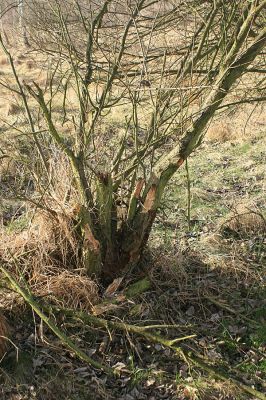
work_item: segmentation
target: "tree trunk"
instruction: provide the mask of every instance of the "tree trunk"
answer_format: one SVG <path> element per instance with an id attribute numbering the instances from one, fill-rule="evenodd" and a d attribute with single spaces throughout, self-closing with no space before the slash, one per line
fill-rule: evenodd
<path id="1" fill-rule="evenodd" d="M 221 66 L 220 71 L 213 85 L 213 89 L 204 103 L 203 111 L 188 129 L 180 146 L 176 147 L 169 153 L 160 159 L 149 181 L 145 184 L 144 180 L 138 180 L 133 195 L 130 200 L 127 218 L 123 221 L 118 229 L 114 231 L 110 220 L 112 215 L 111 211 L 113 202 L 112 197 L 110 178 L 102 179 L 98 206 L 100 218 L 101 230 L 103 234 L 100 240 L 102 251 L 102 263 L 101 276 L 108 281 L 114 278 L 126 268 L 134 265 L 138 262 L 147 243 L 154 220 L 164 191 L 169 181 L 177 170 L 181 167 L 184 161 L 201 142 L 207 125 L 233 85 L 263 48 L 266 41 L 266 29 L 263 29 L 260 34 L 241 56 L 232 62 L 231 54 L 229 53 L 225 61 Z M 243 43 L 241 37 L 238 44 L 239 49 Z"/>

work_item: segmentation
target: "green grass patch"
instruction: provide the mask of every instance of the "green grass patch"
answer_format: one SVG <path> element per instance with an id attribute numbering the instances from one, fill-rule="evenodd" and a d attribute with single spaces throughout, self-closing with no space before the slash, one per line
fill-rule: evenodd
<path id="1" fill-rule="evenodd" d="M 258 371 L 264 374 L 266 373 L 266 360 L 262 360 L 257 363 L 243 363 L 243 364 L 239 366 L 239 370 L 248 373 L 253 374 L 258 372 Z"/>
<path id="2" fill-rule="evenodd" d="M 28 227 L 29 223 L 29 219 L 27 215 L 25 214 L 24 214 L 18 218 L 11 221 L 6 228 L 7 235 L 8 234 L 21 232 Z"/>

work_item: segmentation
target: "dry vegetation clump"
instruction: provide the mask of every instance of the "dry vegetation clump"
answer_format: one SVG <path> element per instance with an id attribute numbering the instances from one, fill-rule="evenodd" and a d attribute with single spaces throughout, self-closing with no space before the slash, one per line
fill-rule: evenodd
<path id="1" fill-rule="evenodd" d="M 26 61 L 26 66 L 28 70 L 32 70 L 34 67 L 35 66 L 33 61 L 29 60 Z"/>
<path id="2" fill-rule="evenodd" d="M 19 54 L 17 57 L 18 60 L 23 61 L 27 60 L 27 55 L 25 54 Z"/>
<path id="3" fill-rule="evenodd" d="M 15 103 L 11 103 L 7 104 L 5 113 L 7 117 L 8 116 L 11 116 L 21 114 L 19 113 L 23 112 L 24 108 L 21 106 Z"/>
<path id="4" fill-rule="evenodd" d="M 42 211 L 37 213 L 33 218 L 28 229 L 18 233 L 4 234 L 0 246 L 0 259 L 8 264 L 13 275 L 19 279 L 22 271 L 34 293 L 38 296 L 46 296 L 51 295 L 52 302 L 66 307 L 75 308 L 80 308 L 84 310 L 91 310 L 92 306 L 99 300 L 98 287 L 96 283 L 89 278 L 80 274 L 82 270 L 81 266 L 76 264 L 78 247 L 72 229 L 73 225 L 68 216 L 59 213 L 56 217 Z M 74 271 L 78 266 L 79 272 Z"/>
<path id="5" fill-rule="evenodd" d="M 160 251 L 160 253 L 155 255 L 154 260 L 154 268 L 151 272 L 156 275 L 157 268 L 159 268 L 159 277 L 154 276 L 155 279 L 159 279 L 163 281 L 164 279 L 168 282 L 176 283 L 181 287 L 187 279 L 187 258 L 183 252 L 179 251 L 176 253 L 171 253 L 163 251 Z"/>
<path id="6" fill-rule="evenodd" d="M 10 335 L 10 328 L 5 318 L 1 312 L 0 315 L 0 361 L 8 349 L 9 341 L 8 339 Z"/>
<path id="7" fill-rule="evenodd" d="M 94 305 L 99 301 L 98 288 L 97 284 L 86 276 L 77 275 L 68 271 L 63 271 L 57 275 L 49 276 L 41 275 L 35 286 L 35 293 L 41 296 L 46 296 L 51 295 L 51 303 L 60 304 L 60 306 L 76 309 L 78 308 L 87 311 L 91 311 L 93 305 Z"/>
<path id="8" fill-rule="evenodd" d="M 16 155 L 13 157 L 3 156 L 0 162 L 0 182 L 3 196 L 0 200 L 6 201 L 3 199 L 11 193 L 15 194 L 10 185 L 15 184 L 18 188 L 29 183 L 29 175 L 26 171 L 24 174 L 23 166 L 18 158 L 17 160 Z M 15 148 L 14 151 L 15 153 Z"/>
<path id="9" fill-rule="evenodd" d="M 251 138 L 258 137 L 260 133 L 264 136 L 265 118 L 265 104 L 255 105 L 246 104 L 238 109 L 228 110 L 217 115 L 214 119 L 206 133 L 206 140 L 212 143 L 222 143 L 234 141 L 241 142 L 246 142 L 247 138 Z"/>
<path id="10" fill-rule="evenodd" d="M 3 157 L 1 158 L 0 167 L 0 182 L 4 181 L 8 177 L 11 175 L 13 174 L 11 172 L 10 174 L 10 169 L 12 169 L 12 164 L 13 164 L 9 157 Z M 13 169 L 13 173 L 15 170 L 16 169 Z"/>
<path id="11" fill-rule="evenodd" d="M 249 235 L 256 234 L 262 234 L 266 232 L 266 221 L 262 213 L 253 207 L 249 207 L 243 204 L 239 204 L 231 213 L 222 224 L 221 228 L 221 232 L 225 235 L 231 234 L 236 237 L 243 238 Z"/>
<path id="12" fill-rule="evenodd" d="M 181 293 L 186 293 L 191 284 L 191 274 L 197 274 L 206 273 L 206 266 L 203 255 L 197 251 L 184 245 L 182 248 L 177 249 L 173 249 L 173 251 L 162 251 L 162 248 L 159 253 L 154 254 L 153 269 L 149 272 L 153 283 L 160 283 L 160 285 L 173 286 Z"/>
<path id="13" fill-rule="evenodd" d="M 255 284 L 255 283 L 259 285 L 261 281 L 261 276 L 259 272 L 251 268 L 245 260 L 243 260 L 243 253 L 241 252 L 242 248 L 239 248 L 239 244 L 235 244 L 234 246 L 228 246 L 221 242 L 220 250 L 225 252 L 222 254 L 210 254 L 206 255 L 205 260 L 207 266 L 209 270 L 219 273 L 222 277 L 231 278 L 239 282 L 239 284 L 244 283 L 247 285 Z"/>
<path id="14" fill-rule="evenodd" d="M 255 284 L 260 288 L 263 281 L 263 269 L 262 269 L 264 253 L 264 238 L 266 230 L 265 220 L 263 216 L 255 207 L 249 208 L 248 206 L 240 205 L 224 219 L 217 231 L 202 236 L 195 246 L 199 253 L 200 258 L 210 272 L 211 271 L 220 274 L 226 279 L 230 277 L 247 285 L 253 286 Z"/>
<path id="15" fill-rule="evenodd" d="M 33 218 L 28 229 L 18 233 L 13 231 L 10 235 L 3 231 L 0 247 L 0 259 L 12 265 L 15 259 L 27 275 L 29 280 L 33 282 L 39 281 L 39 274 L 52 273 L 56 270 L 70 270 L 76 268 L 77 253 L 78 249 L 73 232 L 73 223 L 68 216 L 61 214 L 53 216 L 43 211 L 37 213 Z"/>
<path id="16" fill-rule="evenodd" d="M 27 231 L 23 231 L 20 233 L 14 232 L 7 234 L 4 229 L 1 233 L 0 250 L 0 261 L 7 262 L 11 261 L 11 257 L 18 258 L 22 258 L 22 255 L 26 254 L 29 249 L 29 245 L 30 241 L 29 239 L 29 235 Z"/>
<path id="17" fill-rule="evenodd" d="M 233 134 L 232 129 L 229 124 L 230 123 L 224 122 L 217 122 L 213 124 L 212 124 L 208 130 L 206 137 L 210 142 L 219 142 L 223 143 L 227 141 L 235 139 L 234 135 Z"/>
<path id="18" fill-rule="evenodd" d="M 9 62 L 6 57 L 7 56 L 3 56 L 1 57 L 0 58 L 0 65 L 2 65 L 3 66 L 8 64 Z"/>
<path id="19" fill-rule="evenodd" d="M 40 253 L 44 258 L 48 257 L 51 263 L 61 266 L 68 269 L 71 269 L 76 266 L 77 255 L 78 247 L 76 238 L 73 229 L 73 222 L 72 215 L 70 215 L 60 212 L 53 216 L 45 212 L 40 212 L 33 219 L 30 229 L 34 238 L 36 243 L 38 243 Z"/>

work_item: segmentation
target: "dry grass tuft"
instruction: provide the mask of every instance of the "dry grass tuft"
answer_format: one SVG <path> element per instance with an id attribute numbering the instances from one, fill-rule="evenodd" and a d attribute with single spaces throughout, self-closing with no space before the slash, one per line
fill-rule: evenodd
<path id="1" fill-rule="evenodd" d="M 229 141 L 246 142 L 247 138 L 254 138 L 265 133 L 263 129 L 265 126 L 265 105 L 256 106 L 256 109 L 252 104 L 246 105 L 235 110 L 228 111 L 217 115 L 214 119 L 206 133 L 206 138 L 209 142 L 216 143 L 224 143 Z"/>
<path id="2" fill-rule="evenodd" d="M 154 257 L 153 261 L 154 267 L 150 273 L 152 277 L 152 282 L 160 282 L 166 286 L 170 286 L 174 285 L 174 287 L 178 288 L 180 292 L 185 292 L 189 285 L 190 277 L 191 272 L 193 269 L 200 270 L 204 269 L 204 262 L 200 253 L 187 247 L 184 243 L 180 243 L 180 247 L 176 252 L 176 249 L 172 252 L 168 250 L 167 252 L 161 248 L 159 252 L 156 251 L 153 256 Z"/>
<path id="3" fill-rule="evenodd" d="M 52 301 L 57 304 L 64 307 L 77 308 L 88 311 L 90 311 L 95 304 L 99 301 L 98 288 L 97 284 L 86 276 L 77 275 L 68 271 L 63 271 L 57 275 L 51 276 L 44 276 L 39 277 L 39 282 L 36 283 L 35 290 L 38 295 L 45 296 L 51 295 Z"/>
<path id="4" fill-rule="evenodd" d="M 17 58 L 17 59 L 21 61 L 25 61 L 27 58 L 28 57 L 24 54 L 22 53 L 18 55 Z"/>
<path id="5" fill-rule="evenodd" d="M 5 114 L 7 115 L 5 116 L 11 116 L 20 114 L 23 110 L 23 107 L 15 103 L 11 103 L 7 105 Z"/>
<path id="6" fill-rule="evenodd" d="M 40 275 L 45 274 L 49 275 L 58 272 L 58 268 L 61 270 L 72 270 L 77 267 L 78 255 L 78 246 L 73 229 L 73 218 L 63 213 L 53 216 L 47 212 L 42 211 L 37 213 L 31 222 L 30 227 L 26 230 L 19 233 L 15 232 L 7 234 L 3 231 L 0 243 L 0 259 L 6 262 L 10 265 L 14 265 L 14 258 L 31 281 L 38 281 Z"/>
<path id="7" fill-rule="evenodd" d="M 0 65 L 2 65 L 3 66 L 8 64 L 9 63 L 7 58 L 5 57 L 7 56 L 4 56 L 0 57 Z"/>
<path id="8" fill-rule="evenodd" d="M 10 253 L 11 255 L 16 258 L 22 256 L 27 250 L 30 246 L 29 245 L 29 235 L 27 231 L 22 231 L 20 234 L 13 232 L 9 234 L 6 234 L 4 230 L 2 230 L 0 238 L 1 238 L 0 243 L 0 260 L 7 261 L 11 261 L 10 257 Z"/>
<path id="9" fill-rule="evenodd" d="M 15 59 L 14 60 L 15 64 L 18 65 L 22 65 L 23 63 L 24 62 L 17 58 Z"/>
<path id="10" fill-rule="evenodd" d="M 235 139 L 235 135 L 233 133 L 232 129 L 229 124 L 230 123 L 222 122 L 217 122 L 213 124 L 212 124 L 208 130 L 206 136 L 207 140 L 211 142 L 218 142 L 222 143 Z"/>
<path id="11" fill-rule="evenodd" d="M 9 270 L 18 280 L 21 272 L 26 278 L 35 295 L 46 296 L 51 295 L 52 301 L 65 307 L 78 308 L 85 310 L 91 310 L 92 306 L 99 301 L 98 288 L 97 284 L 87 277 L 80 274 L 82 269 L 78 262 L 78 246 L 75 235 L 73 231 L 73 215 L 67 215 L 60 212 L 55 216 L 43 211 L 39 211 L 32 220 L 29 228 L 19 233 L 15 232 L 8 234 L 3 234 L 2 241 L 0 241 L 0 259 L 9 265 Z M 79 272 L 75 271 L 78 266 Z"/>
<path id="12" fill-rule="evenodd" d="M 159 258 L 157 255 L 154 262 L 156 266 L 160 266 L 165 279 L 169 282 L 175 282 L 181 285 L 187 280 L 187 274 L 186 270 L 187 264 L 187 258 L 182 252 L 178 252 L 175 254 L 167 253 L 163 254 L 161 252 Z"/>
<path id="13" fill-rule="evenodd" d="M 74 271 L 83 267 L 80 263 L 80 245 L 77 231 L 75 227 L 77 219 L 77 197 L 72 182 L 69 178 L 67 162 L 54 150 L 53 161 L 50 165 L 55 189 L 51 188 L 50 192 L 45 195 L 42 199 L 41 206 L 48 210 L 38 210 L 33 216 L 30 210 L 25 218 L 24 229 L 22 232 L 14 231 L 9 227 L 0 231 L 0 260 L 6 262 L 10 267 L 11 272 L 17 275 L 18 272 L 14 266 L 14 260 L 28 280 L 33 284 L 39 281 L 40 277 L 44 275 L 50 276 L 57 275 L 63 271 Z"/>
<path id="14" fill-rule="evenodd" d="M 237 206 L 222 224 L 221 229 L 222 234 L 231 234 L 239 237 L 243 237 L 254 234 L 266 233 L 266 221 L 263 215 L 257 210 L 253 207 L 249 207 L 243 204 Z"/>
<path id="15" fill-rule="evenodd" d="M 78 245 L 73 228 L 74 221 L 72 215 L 58 211 L 56 216 L 52 216 L 48 213 L 44 212 L 39 212 L 34 218 L 30 230 L 31 234 L 34 239 L 36 244 L 38 244 L 38 252 L 44 262 L 46 260 L 45 265 L 49 264 L 54 265 L 60 265 L 64 268 L 72 268 L 76 265 L 77 258 Z"/>
<path id="16" fill-rule="evenodd" d="M 26 62 L 26 66 L 28 70 L 30 70 L 34 69 L 34 65 L 35 66 L 33 61 L 29 60 Z"/>
<path id="17" fill-rule="evenodd" d="M 0 313 L 0 361 L 8 349 L 9 345 L 9 343 L 8 339 L 10 336 L 10 329 L 5 317 L 4 317 L 2 313 Z"/>

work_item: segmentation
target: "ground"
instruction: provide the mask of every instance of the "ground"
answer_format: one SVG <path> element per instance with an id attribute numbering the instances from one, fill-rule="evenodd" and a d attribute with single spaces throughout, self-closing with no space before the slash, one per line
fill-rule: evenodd
<path id="1" fill-rule="evenodd" d="M 154 227 L 149 245 L 139 268 L 127 275 L 108 290 L 100 289 L 100 297 L 91 282 L 89 294 L 93 293 L 92 304 L 85 301 L 88 287 L 84 281 L 84 296 L 76 295 L 71 273 L 60 280 L 60 288 L 53 282 L 53 293 L 36 291 L 40 303 L 50 302 L 87 311 L 106 319 L 142 326 L 159 325 L 154 331 L 162 337 L 172 339 L 190 336 L 176 344 L 188 355 L 187 359 L 175 350 L 129 331 L 99 328 L 54 311 L 49 313 L 50 318 L 77 345 L 93 358 L 116 369 L 121 376 L 113 378 L 81 361 L 61 343 L 30 309 L 7 286 L 6 281 L 2 279 L 2 297 L 0 305 L 10 324 L 12 333 L 9 351 L 3 357 L 0 370 L 1 396 L 2 400 L 36 399 L 40 400 L 63 399 L 123 399 L 127 400 L 188 399 L 256 399 L 258 395 L 245 392 L 243 385 L 257 390 L 262 397 L 266 390 L 265 344 L 266 340 L 265 266 L 265 230 L 265 109 L 258 107 L 244 106 L 234 115 L 220 115 L 210 126 L 205 143 L 188 161 L 188 169 L 183 168 L 170 184 Z M 1 201 L 2 234 L 3 244 L 21 237 L 31 228 L 32 219 L 19 202 Z M 5 174 L 5 164 L 1 166 L 3 189 L 7 180 L 20 177 Z M 132 284 L 144 281 L 144 290 L 132 290 Z M 63 300 L 60 296 L 68 281 L 72 282 Z M 43 79 L 35 70 L 35 80 Z M 2 107 L 0 115 L 10 112 Z M 204 361 L 212 370 L 204 368 Z M 188 174 L 191 188 L 188 192 Z M 13 110 L 15 117 L 20 110 Z M 193 358 L 201 361 L 196 365 Z M 130 286 L 131 294 L 126 294 Z"/>
<path id="2" fill-rule="evenodd" d="M 211 362 L 221 371 L 249 386 L 265 392 L 266 367 L 265 362 L 265 241 L 264 200 L 263 196 L 264 172 L 263 136 L 259 135 L 244 141 L 208 142 L 203 146 L 208 155 L 202 159 L 202 153 L 195 154 L 189 162 L 191 186 L 191 226 L 188 230 L 187 213 L 186 176 L 185 171 L 173 181 L 169 193 L 171 200 L 162 209 L 154 229 L 149 252 L 143 262 L 143 268 L 127 278 L 118 290 L 116 305 L 109 306 L 100 311 L 102 317 L 139 325 L 172 324 L 181 327 L 160 329 L 158 333 L 168 338 L 196 335 L 192 339 L 184 340 L 181 346 Z M 171 349 L 150 342 L 136 335 L 94 328 L 59 315 L 56 319 L 57 323 L 78 345 L 95 358 L 121 370 L 121 377 L 113 379 L 77 360 L 25 306 L 13 304 L 13 308 L 6 313 L 13 328 L 13 340 L 16 347 L 3 359 L 1 367 L 2 399 L 90 399 L 234 399 L 257 398 L 239 391 L 229 380 L 224 382 L 176 356 Z M 148 276 L 152 286 L 146 292 L 131 299 L 119 298 L 125 287 Z M 9 222 L 9 230 L 21 230 L 20 223 L 22 216 Z M 241 215 L 236 222 L 236 212 Z"/>

